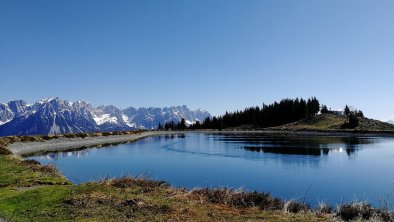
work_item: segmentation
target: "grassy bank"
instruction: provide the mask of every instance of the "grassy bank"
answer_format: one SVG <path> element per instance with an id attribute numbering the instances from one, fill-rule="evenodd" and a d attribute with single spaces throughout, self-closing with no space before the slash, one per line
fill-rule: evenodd
<path id="1" fill-rule="evenodd" d="M 334 221 L 342 217 L 346 219 L 365 218 L 390 221 L 390 214 L 386 211 L 377 210 L 363 205 L 343 205 L 341 214 L 333 212 L 332 208 L 324 205 L 314 212 L 305 205 L 294 201 L 284 202 L 265 193 L 249 192 L 240 190 L 220 189 L 198 189 L 190 191 L 178 188 L 174 188 L 163 182 L 147 180 L 142 178 L 129 178 L 115 179 L 77 185 L 72 185 L 53 167 L 40 165 L 34 161 L 23 161 L 11 155 L 0 155 L 0 217 L 10 221 Z"/>

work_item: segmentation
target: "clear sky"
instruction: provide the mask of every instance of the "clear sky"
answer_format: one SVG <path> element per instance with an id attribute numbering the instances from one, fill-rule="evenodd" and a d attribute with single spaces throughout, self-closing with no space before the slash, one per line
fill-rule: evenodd
<path id="1" fill-rule="evenodd" d="M 6 102 L 13 99 L 22 99 L 31 102 L 44 98 L 57 96 L 69 100 L 86 100 L 94 105 L 111 104 L 121 107 L 187 105 L 192 108 L 203 108 L 214 114 L 218 114 L 287 98 L 316 96 L 331 108 L 341 108 L 348 104 L 364 111 L 367 116 L 384 120 L 394 116 L 394 7 L 393 0 L 368 1 L 360 0 L 255 0 L 148 0 L 134 1 L 70 0 L 64 1 L 44 0 L 0 0 L 0 102 Z"/>

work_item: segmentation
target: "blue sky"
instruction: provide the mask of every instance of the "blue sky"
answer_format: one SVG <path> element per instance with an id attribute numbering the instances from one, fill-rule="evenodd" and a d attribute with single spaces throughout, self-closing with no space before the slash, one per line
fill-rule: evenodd
<path id="1" fill-rule="evenodd" d="M 202 108 L 217 114 L 287 98 L 316 96 L 329 107 L 340 108 L 348 104 L 364 111 L 367 116 L 384 120 L 394 116 L 394 23 L 394 1 L 334 0 L 327 1 L 259 0 L 255 1 L 207 0 L 103 1 L 99 0 L 37 1 L 0 0 L 0 101 L 5 102 L 14 99 L 23 99 L 31 103 L 42 98 L 59 96 L 64 99 L 89 101 L 94 105 L 111 104 L 123 107 L 186 105 L 192 108 Z"/>

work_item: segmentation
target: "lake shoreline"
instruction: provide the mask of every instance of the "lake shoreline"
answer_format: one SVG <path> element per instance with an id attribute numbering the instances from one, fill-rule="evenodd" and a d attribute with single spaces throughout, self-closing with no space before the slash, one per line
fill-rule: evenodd
<path id="1" fill-rule="evenodd" d="M 76 184 L 69 182 L 63 174 L 51 165 L 41 164 L 31 159 L 21 159 L 22 154 L 4 156 L 0 154 L 0 162 L 4 167 L 3 172 L 13 172 L 6 175 L 11 178 L 3 181 L 0 191 L 7 196 L 1 200 L 6 204 L 0 205 L 1 212 L 0 217 L 5 218 L 13 218 L 16 210 L 10 211 L 4 210 L 12 204 L 17 195 L 21 196 L 20 205 L 16 209 L 24 209 L 25 201 L 28 207 L 32 205 L 44 205 L 40 202 L 45 197 L 52 197 L 48 202 L 50 206 L 57 202 L 57 207 L 50 208 L 50 215 L 56 215 L 56 209 L 61 209 L 61 212 L 69 211 L 76 215 L 85 215 L 86 211 L 96 216 L 101 209 L 110 209 L 104 212 L 119 212 L 118 218 L 122 218 L 131 209 L 133 213 L 138 212 L 144 212 L 148 215 L 155 215 L 161 211 L 163 216 L 174 218 L 172 212 L 190 218 L 201 218 L 195 213 L 205 209 L 211 212 L 213 208 L 224 207 L 217 210 L 216 215 L 223 215 L 216 218 L 231 218 L 235 221 L 247 221 L 251 219 L 262 218 L 260 214 L 264 214 L 264 219 L 268 221 L 329 221 L 351 218 L 374 218 L 378 221 L 390 221 L 393 217 L 392 212 L 384 207 L 376 208 L 368 202 L 341 202 L 336 209 L 332 207 L 334 203 L 329 202 L 312 207 L 305 203 L 306 193 L 304 198 L 288 199 L 278 198 L 269 194 L 251 190 L 224 188 L 192 188 L 174 187 L 164 182 L 137 178 L 100 179 L 95 182 Z M 81 140 L 85 145 L 99 143 L 91 147 L 99 147 L 119 143 L 126 143 L 149 137 L 162 136 L 161 139 L 182 136 L 186 134 L 198 136 L 209 134 L 214 137 L 221 134 L 233 135 L 234 137 L 255 136 L 285 138 L 289 136 L 304 137 L 327 136 L 327 134 L 313 132 L 267 131 L 232 131 L 201 130 L 197 131 L 148 131 L 101 133 L 66 135 L 47 136 L 23 137 L 13 137 L 8 139 L 14 139 L 7 147 L 17 146 L 24 152 L 33 150 L 38 153 L 37 148 L 52 147 L 48 152 L 53 152 L 70 150 L 69 144 L 77 144 L 81 147 Z M 345 134 L 328 134 L 333 137 L 348 136 L 354 136 L 354 134 Z M 237 213 L 229 217 L 223 214 L 229 209 Z M 212 214 L 203 214 L 205 221 L 212 217 Z M 274 215 L 279 218 L 268 219 L 266 215 Z M 59 218 L 70 216 L 58 213 Z M 102 217 L 107 218 L 110 214 L 104 213 Z M 26 211 L 20 210 L 18 214 L 22 215 Z M 58 150 L 61 145 L 66 150 Z M 37 194 L 42 196 L 37 202 Z M 84 146 L 76 149 L 84 149 L 89 147 Z M 52 195 L 58 195 L 53 200 Z M 40 207 L 37 212 L 43 212 Z M 28 196 L 33 192 L 35 196 Z M 189 201 L 196 201 L 191 205 Z M 152 203 L 151 198 L 156 198 Z M 168 200 L 173 200 L 170 205 Z M 179 201 L 183 201 L 180 206 Z M 240 215 L 237 219 L 235 215 Z"/>
<path id="2" fill-rule="evenodd" d="M 122 143 L 134 142 L 143 138 L 155 136 L 176 134 L 176 132 L 166 131 L 168 132 L 152 131 L 149 131 L 140 133 L 128 135 L 119 135 L 99 136 L 80 138 L 82 137 L 70 138 L 63 137 L 61 138 L 42 141 L 28 142 L 16 142 L 11 144 L 7 147 L 9 151 L 16 155 L 21 156 L 30 156 L 36 154 L 40 154 L 52 152 L 58 152 L 76 150 L 84 149 L 92 147 L 100 146 L 104 146 Z"/>
<path id="3" fill-rule="evenodd" d="M 14 154 L 20 156 L 29 156 L 54 152 L 60 152 L 76 150 L 80 150 L 92 147 L 113 145 L 116 144 L 133 142 L 147 137 L 191 133 L 201 133 L 224 134 L 258 134 L 266 136 L 273 136 L 277 137 L 286 136 L 306 136 L 304 137 L 313 136 L 328 136 L 351 137 L 394 137 L 394 132 L 363 132 L 341 131 L 297 131 L 275 130 L 188 130 L 186 131 L 147 131 L 134 134 L 116 135 L 106 135 L 69 138 L 65 137 L 40 141 L 26 142 L 13 142 L 6 147 L 10 151 Z"/>

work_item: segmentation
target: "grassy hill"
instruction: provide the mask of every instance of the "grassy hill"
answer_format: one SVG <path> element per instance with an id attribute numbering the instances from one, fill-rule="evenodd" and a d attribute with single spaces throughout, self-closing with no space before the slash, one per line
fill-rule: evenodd
<path id="1" fill-rule="evenodd" d="M 310 117 L 306 118 L 302 120 L 292 123 L 276 127 L 272 127 L 271 129 L 280 130 L 286 130 L 303 131 L 301 130 L 310 131 L 362 131 L 375 132 L 390 131 L 394 132 L 394 125 L 376 120 L 365 118 L 359 118 L 359 124 L 356 128 L 350 129 L 346 129 L 342 128 L 343 123 L 347 120 L 347 117 L 343 115 L 329 114 L 323 114 Z"/>

